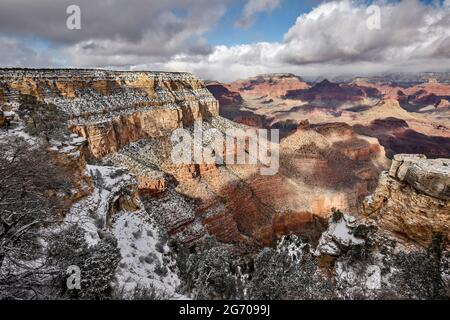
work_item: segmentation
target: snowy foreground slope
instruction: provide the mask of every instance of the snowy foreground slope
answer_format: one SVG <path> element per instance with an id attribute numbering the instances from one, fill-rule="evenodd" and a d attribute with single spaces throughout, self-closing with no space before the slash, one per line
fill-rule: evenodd
<path id="1" fill-rule="evenodd" d="M 94 189 L 91 195 L 75 204 L 64 222 L 68 224 L 77 223 L 86 231 L 86 240 L 90 245 L 94 245 L 100 240 L 99 233 L 105 232 L 106 226 L 116 239 L 122 257 L 116 272 L 116 286 L 125 292 L 131 292 L 138 287 L 153 287 L 173 298 L 182 298 L 175 292 L 180 283 L 176 271 L 175 263 L 169 255 L 169 249 L 154 221 L 147 213 L 138 197 L 130 198 L 135 210 L 129 211 L 124 210 L 115 213 L 114 217 L 107 221 L 111 205 L 121 197 L 127 188 L 131 193 L 135 186 L 136 181 L 127 171 L 122 168 L 103 166 L 94 166 L 88 165 L 86 169 L 88 174 L 94 179 Z"/>

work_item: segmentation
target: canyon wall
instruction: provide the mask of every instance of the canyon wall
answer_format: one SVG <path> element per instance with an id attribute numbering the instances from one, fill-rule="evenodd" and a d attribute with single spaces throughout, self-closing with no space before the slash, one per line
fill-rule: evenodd
<path id="1" fill-rule="evenodd" d="M 138 190 L 148 213 L 172 236 L 185 243 L 193 243 L 208 233 L 216 236 L 219 241 L 244 244 L 249 246 L 272 245 L 285 234 L 295 233 L 317 241 L 332 207 L 355 214 L 362 199 L 374 189 L 379 172 L 387 167 L 384 151 L 376 139 L 356 134 L 351 127 L 344 123 L 309 126 L 309 121 L 280 142 L 280 171 L 272 176 L 262 176 L 260 170 L 263 165 L 211 164 L 195 164 L 175 165 L 171 159 L 171 131 L 182 127 L 193 132 L 194 120 L 203 120 L 202 135 L 209 129 L 216 129 L 224 135 L 227 129 L 248 128 L 219 116 L 218 103 L 201 82 L 192 75 L 184 73 L 142 72 L 123 72 L 96 70 L 20 70 L 0 69 L 0 93 L 4 110 L 13 111 L 18 108 L 22 96 L 31 95 L 44 102 L 54 104 L 68 115 L 68 126 L 87 143 L 87 148 L 98 163 L 108 166 L 125 167 L 135 177 Z M 278 82 L 280 92 L 286 89 L 286 81 L 304 85 L 297 79 L 282 79 Z M 251 83 L 260 91 L 259 80 Z M 69 146 L 60 146 L 65 151 Z"/>
<path id="2" fill-rule="evenodd" d="M 19 69 L 0 69 L 0 103 L 11 109 L 17 106 L 22 95 L 31 95 L 42 101 L 55 104 L 69 115 L 71 130 L 87 139 L 93 156 L 99 158 L 116 151 L 133 141 L 149 137 L 159 137 L 175 129 L 192 124 L 195 120 L 212 117 L 218 115 L 218 103 L 204 87 L 202 82 L 192 75 L 187 73 L 147 72 L 127 72 L 96 70 L 41 70 Z"/>
<path id="3" fill-rule="evenodd" d="M 450 235 L 450 161 L 446 159 L 428 159 L 423 155 L 404 155 L 400 154 L 395 156 L 389 171 L 384 173 L 380 177 L 378 186 L 373 195 L 365 200 L 362 214 L 376 221 L 381 228 L 389 230 L 403 237 L 414 240 L 423 245 L 428 245 L 434 233 L 442 234 L 449 241 Z"/>

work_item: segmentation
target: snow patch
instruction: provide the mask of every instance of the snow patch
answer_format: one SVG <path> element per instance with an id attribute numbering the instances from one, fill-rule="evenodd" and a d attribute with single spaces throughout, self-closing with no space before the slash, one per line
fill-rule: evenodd
<path id="1" fill-rule="evenodd" d="M 140 211 L 129 213 L 124 212 L 118 215 L 113 225 L 112 231 L 118 241 L 118 246 L 123 256 L 116 274 L 117 278 L 118 284 L 125 292 L 132 292 L 137 286 L 146 287 L 153 287 L 175 298 L 181 298 L 183 297 L 176 293 L 176 289 L 180 284 L 180 280 L 175 271 L 175 262 L 168 256 L 169 248 L 158 239 L 158 231 L 146 215 L 146 211 Z"/>
<path id="2" fill-rule="evenodd" d="M 333 218 L 330 218 L 329 222 L 329 226 L 327 230 L 322 234 L 317 247 L 317 254 L 327 254 L 333 256 L 339 256 L 342 252 L 342 248 L 347 248 L 353 245 L 360 245 L 365 243 L 366 240 L 355 237 L 353 233 L 353 229 L 356 224 L 356 219 L 350 215 L 342 214 L 342 218 L 339 219 L 339 221 L 333 221 Z"/>

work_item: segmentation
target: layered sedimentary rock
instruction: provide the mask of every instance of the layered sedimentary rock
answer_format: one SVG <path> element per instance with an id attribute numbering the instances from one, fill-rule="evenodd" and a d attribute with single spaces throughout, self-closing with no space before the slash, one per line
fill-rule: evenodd
<path id="1" fill-rule="evenodd" d="M 261 175 L 261 165 L 213 164 L 174 164 L 171 159 L 171 143 L 169 137 L 146 139 L 131 144 L 105 158 L 109 162 L 126 165 L 131 171 L 142 174 L 145 168 L 160 172 L 165 178 L 167 189 L 164 194 L 155 198 L 148 198 L 143 202 L 166 208 L 162 211 L 148 205 L 148 211 L 153 211 L 155 218 L 160 219 L 170 234 L 187 243 L 194 241 L 207 232 L 215 235 L 220 241 L 244 243 L 248 245 L 256 244 L 269 245 L 286 234 L 296 233 L 316 241 L 324 227 L 324 222 L 332 207 L 343 209 L 355 212 L 359 201 L 371 191 L 385 160 L 381 147 L 376 144 L 376 139 L 359 137 L 346 125 L 331 125 L 314 128 L 304 125 L 301 131 L 281 143 L 280 166 L 279 172 L 272 176 Z M 228 128 L 245 128 L 223 118 L 217 117 L 204 122 L 202 127 L 203 133 L 212 128 L 217 129 L 225 135 Z M 348 146 L 343 153 L 334 144 L 340 141 L 347 141 Z M 178 195 L 182 195 L 189 199 L 196 199 L 195 203 L 188 203 Z M 346 165 L 344 171 L 339 168 L 342 164 Z M 194 129 L 190 126 L 186 128 L 192 133 Z M 318 152 L 303 152 L 312 149 Z M 364 149 L 360 146 L 364 140 Z M 180 210 L 177 207 L 190 209 Z M 317 142 L 318 146 L 310 145 Z"/>
<path id="2" fill-rule="evenodd" d="M 387 156 L 391 159 L 395 154 L 402 153 L 426 153 L 428 158 L 438 158 L 442 157 L 446 158 L 450 158 L 450 139 L 446 137 L 430 135 L 426 135 L 411 128 L 407 121 L 399 118 L 390 117 L 373 120 L 369 125 L 356 124 L 354 127 L 355 131 L 361 134 L 378 138 L 381 144 L 385 147 Z"/>
<path id="3" fill-rule="evenodd" d="M 445 99 L 441 99 L 438 105 L 437 106 L 438 109 L 446 109 L 450 108 L 450 103 L 449 101 Z"/>
<path id="4" fill-rule="evenodd" d="M 252 126 L 262 127 L 262 119 L 256 116 L 251 112 L 245 110 L 245 105 L 244 100 L 242 96 L 239 92 L 233 90 L 230 85 L 225 85 L 221 83 L 215 81 L 206 83 L 206 87 L 219 102 L 220 106 L 219 111 L 220 116 L 224 117 L 233 121 L 241 123 Z"/>
<path id="5" fill-rule="evenodd" d="M 434 233 L 440 233 L 449 241 L 450 229 L 450 161 L 446 159 L 428 159 L 423 155 L 396 155 L 388 172 L 384 172 L 380 177 L 378 186 L 373 195 L 366 199 L 361 213 L 375 220 L 380 227 L 416 241 L 424 245 L 428 244 Z"/>
<path id="6" fill-rule="evenodd" d="M 345 102 L 352 101 L 361 101 L 368 98 L 380 98 L 381 94 L 377 89 L 368 87 L 351 84 L 341 84 L 333 83 L 325 79 L 321 82 L 314 85 L 313 87 L 305 89 L 289 90 L 284 97 L 288 99 L 295 99 L 309 102 L 317 105 L 326 104 L 330 106 L 338 105 Z"/>
<path id="7" fill-rule="evenodd" d="M 285 90 L 284 95 L 270 94 L 271 90 L 277 90 L 281 83 L 299 83 L 294 81 L 281 82 L 274 77 L 261 76 L 250 79 L 239 80 L 229 84 L 215 84 L 210 90 L 218 100 L 225 103 L 220 113 L 231 120 L 253 126 L 269 128 L 280 128 L 283 137 L 295 131 L 296 125 L 306 119 L 311 123 L 336 122 L 344 122 L 354 125 L 359 133 L 376 137 L 386 149 L 389 158 L 398 153 L 423 153 L 430 157 L 449 157 L 447 146 L 450 142 L 450 111 L 449 107 L 450 86 L 446 80 L 437 74 L 431 74 L 426 77 L 415 77 L 411 74 L 396 78 L 382 77 L 349 79 L 339 82 L 332 82 L 325 80 L 296 88 L 282 85 Z M 405 121 L 405 127 L 398 131 L 388 127 L 392 124 L 384 120 L 393 118 Z M 383 122 L 383 129 L 379 130 L 379 121 Z M 238 101 L 230 97 L 241 97 Z M 414 80 L 406 81 L 409 77 Z"/>
<path id="8" fill-rule="evenodd" d="M 2 69 L 0 73 L 0 85 L 5 104 L 18 105 L 21 95 L 32 95 L 46 102 L 55 104 L 69 115 L 72 130 L 87 139 L 93 156 L 99 158 L 116 151 L 129 143 L 143 138 L 161 136 L 175 129 L 192 124 L 196 120 L 218 115 L 218 103 L 204 87 L 201 81 L 187 73 L 141 72 L 120 72 L 97 70 L 40 70 Z"/>
<path id="9" fill-rule="evenodd" d="M 289 90 L 302 90 L 307 89 L 311 86 L 299 77 L 288 73 L 275 73 L 273 74 L 265 74 L 250 78 L 236 81 L 229 84 L 229 88 L 234 91 L 241 92 L 247 95 L 251 95 L 263 98 L 283 97 Z"/>
<path id="10" fill-rule="evenodd" d="M 21 95 L 32 95 L 46 102 L 54 104 L 69 115 L 71 130 L 87 141 L 87 147 L 95 160 L 108 167 L 125 167 L 132 174 L 147 211 L 170 235 L 185 243 L 192 243 L 209 233 L 224 242 L 235 242 L 248 245 L 270 245 L 285 234 L 295 233 L 317 241 L 332 207 L 352 212 L 356 211 L 360 200 L 372 190 L 380 170 L 387 167 L 383 149 L 375 139 L 356 134 L 351 127 L 342 123 L 311 126 L 305 120 L 297 132 L 280 142 L 280 170 L 273 175 L 261 175 L 262 164 L 210 164 L 204 163 L 174 164 L 171 157 L 172 146 L 171 135 L 174 129 L 184 128 L 193 135 L 195 120 L 203 120 L 202 134 L 206 134 L 208 129 L 216 129 L 225 137 L 227 129 L 249 129 L 218 116 L 218 102 L 193 75 L 183 73 L 119 72 L 91 70 L 3 70 L 0 74 L 2 94 L 9 108 L 17 108 Z M 123 204 L 117 203 L 110 206 L 121 208 Z M 236 153 L 234 149 L 223 152 Z"/>
<path id="11" fill-rule="evenodd" d="M 281 142 L 280 172 L 294 180 L 303 190 L 301 197 L 310 207 L 308 211 L 325 218 L 333 207 L 355 212 L 362 198 L 374 189 L 378 175 L 381 169 L 387 166 L 387 161 L 384 155 L 384 150 L 375 139 L 355 134 L 349 125 L 342 123 L 331 123 L 327 124 L 315 125 L 310 128 L 304 126 Z"/>
<path id="12" fill-rule="evenodd" d="M 450 200 L 450 161 L 447 159 L 432 159 L 428 160 L 424 155 L 411 155 L 399 154 L 394 157 L 389 172 L 390 176 L 399 180 L 406 182 L 418 191 L 433 197 L 445 200 Z"/>
<path id="13" fill-rule="evenodd" d="M 420 83 L 415 83 L 403 84 L 393 81 L 375 81 L 370 79 L 362 80 L 360 79 L 353 82 L 359 85 L 373 88 L 382 93 L 385 99 L 397 99 L 405 109 L 409 111 L 422 112 L 432 111 L 433 109 L 437 108 L 441 101 L 446 100 L 450 97 L 450 84 L 446 83 L 440 83 L 437 79 L 429 78 Z M 433 108 L 426 109 L 429 105 Z"/>
<path id="14" fill-rule="evenodd" d="M 279 128 L 283 137 L 297 127 L 285 126 L 283 121 L 278 121 L 272 112 L 280 109 L 290 108 L 298 105 L 298 101 L 288 102 L 282 98 L 289 90 L 303 90 L 307 89 L 311 86 L 299 77 L 292 74 L 266 74 L 236 81 L 229 84 L 214 82 L 207 83 L 207 88 L 220 103 L 220 115 L 226 118 L 236 122 L 255 127 L 270 128 Z"/>

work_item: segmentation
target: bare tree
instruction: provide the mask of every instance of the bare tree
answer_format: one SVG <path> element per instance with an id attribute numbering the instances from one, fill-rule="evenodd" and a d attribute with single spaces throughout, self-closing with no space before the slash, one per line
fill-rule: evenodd
<path id="1" fill-rule="evenodd" d="M 68 115 L 54 104 L 38 101 L 36 97 L 31 95 L 21 95 L 20 100 L 20 105 L 18 109 L 18 113 L 25 125 L 25 131 L 31 135 L 44 137 L 47 142 L 51 139 L 60 139 L 62 136 L 70 134 L 67 124 L 68 119 Z"/>
<path id="2" fill-rule="evenodd" d="M 45 235 L 42 229 L 58 219 L 58 212 L 62 207 L 63 194 L 70 189 L 62 168 L 55 165 L 49 155 L 41 148 L 31 146 L 21 138 L 3 138 L 0 142 L 0 298 L 7 299 L 40 298 L 44 296 L 44 279 L 55 271 L 47 266 L 42 246 Z"/>

